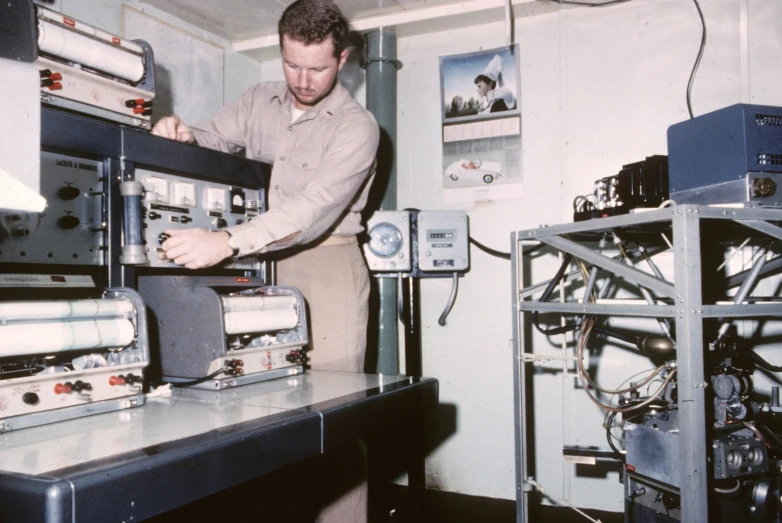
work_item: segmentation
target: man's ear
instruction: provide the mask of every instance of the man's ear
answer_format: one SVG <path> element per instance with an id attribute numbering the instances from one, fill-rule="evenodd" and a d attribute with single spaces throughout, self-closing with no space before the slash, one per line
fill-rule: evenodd
<path id="1" fill-rule="evenodd" d="M 341 70 L 348 58 L 349 54 L 349 50 L 346 48 L 340 53 L 338 69 Z"/>

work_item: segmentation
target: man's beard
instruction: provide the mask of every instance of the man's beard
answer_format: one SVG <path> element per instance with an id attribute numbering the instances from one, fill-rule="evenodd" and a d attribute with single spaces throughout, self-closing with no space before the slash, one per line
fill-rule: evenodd
<path id="1" fill-rule="evenodd" d="M 328 96 L 332 92 L 336 85 L 338 81 L 338 74 L 337 74 L 328 90 L 320 96 L 311 102 L 307 102 L 301 99 L 294 89 L 289 88 L 290 92 L 298 102 L 300 104 L 307 107 L 313 107 L 319 103 Z"/>

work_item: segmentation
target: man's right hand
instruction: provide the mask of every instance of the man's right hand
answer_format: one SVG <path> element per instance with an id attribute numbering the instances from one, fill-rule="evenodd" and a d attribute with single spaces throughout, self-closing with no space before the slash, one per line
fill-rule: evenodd
<path id="1" fill-rule="evenodd" d="M 195 143 L 195 139 L 193 133 L 185 124 L 182 120 L 175 116 L 168 116 L 159 120 L 152 129 L 151 132 L 154 135 L 186 143 Z"/>

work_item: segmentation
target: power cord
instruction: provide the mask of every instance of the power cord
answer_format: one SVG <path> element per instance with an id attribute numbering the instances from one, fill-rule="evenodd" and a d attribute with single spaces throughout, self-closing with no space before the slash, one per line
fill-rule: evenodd
<path id="1" fill-rule="evenodd" d="M 700 6 L 697 0 L 693 0 L 696 7 L 703 27 L 701 43 L 699 51 L 690 76 L 687 89 L 686 98 L 688 110 L 691 119 L 694 118 L 691 103 L 691 93 L 695 75 L 701 61 L 703 53 L 705 48 L 707 36 L 707 31 L 704 17 Z"/>
<path id="2" fill-rule="evenodd" d="M 511 260 L 511 254 L 507 252 L 498 251 L 483 244 L 471 236 L 469 238 L 469 242 L 474 245 L 480 250 L 492 256 L 507 260 Z M 545 245 L 541 243 L 523 251 L 523 254 L 526 255 L 538 250 L 542 248 Z"/>

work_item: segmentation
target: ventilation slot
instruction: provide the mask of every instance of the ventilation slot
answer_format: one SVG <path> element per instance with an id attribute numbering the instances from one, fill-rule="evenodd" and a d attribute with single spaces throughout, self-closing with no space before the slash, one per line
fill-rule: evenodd
<path id="1" fill-rule="evenodd" d="M 757 163 L 760 165 L 782 165 L 782 154 L 759 153 L 757 157 Z"/>
<path id="2" fill-rule="evenodd" d="M 756 114 L 755 116 L 757 125 L 766 126 L 764 125 L 773 126 L 782 126 L 782 116 L 778 115 L 768 114 Z"/>

